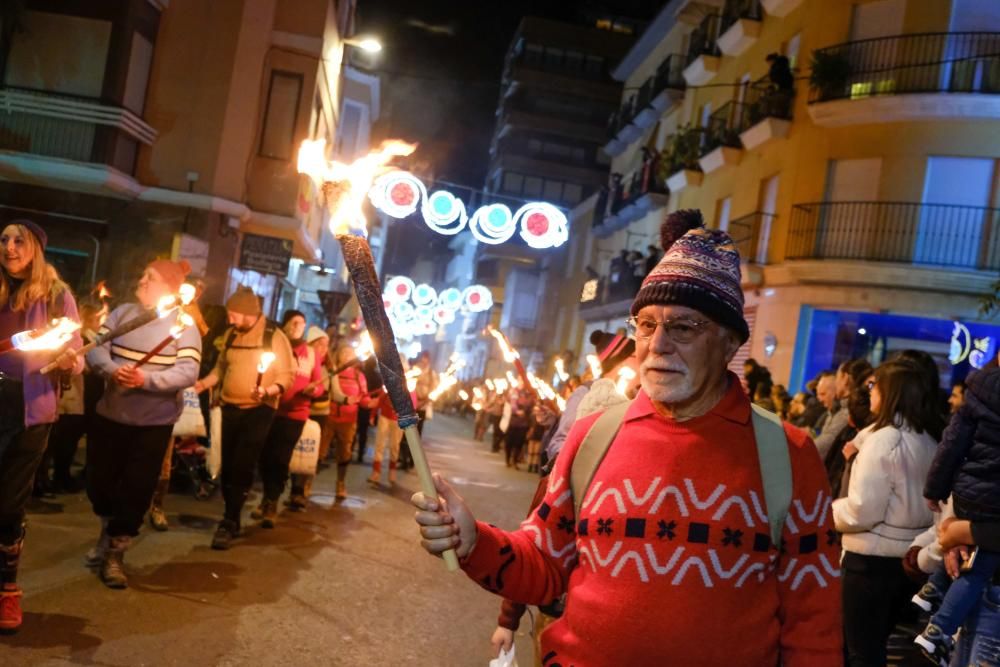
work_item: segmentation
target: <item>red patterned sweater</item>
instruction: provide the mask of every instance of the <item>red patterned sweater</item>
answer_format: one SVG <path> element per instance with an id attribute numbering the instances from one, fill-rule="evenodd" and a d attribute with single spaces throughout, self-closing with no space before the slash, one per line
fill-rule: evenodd
<path id="1" fill-rule="evenodd" d="M 544 604 L 567 591 L 566 613 L 542 634 L 542 664 L 546 667 L 601 667 L 646 665 L 772 667 L 780 660 L 783 667 L 840 667 L 842 663 L 839 567 L 839 546 L 830 515 L 831 498 L 825 472 L 814 445 L 801 431 L 786 425 L 793 476 L 793 499 L 785 525 L 782 552 L 771 546 L 748 401 L 734 375 L 727 395 L 709 414 L 680 423 L 659 416 L 643 391 L 630 407 L 615 442 L 597 472 L 577 519 L 568 483 L 573 459 L 596 414 L 576 423 L 550 477 L 544 501 L 514 533 L 479 522 L 477 544 L 462 567 L 481 586 L 519 603 Z"/>

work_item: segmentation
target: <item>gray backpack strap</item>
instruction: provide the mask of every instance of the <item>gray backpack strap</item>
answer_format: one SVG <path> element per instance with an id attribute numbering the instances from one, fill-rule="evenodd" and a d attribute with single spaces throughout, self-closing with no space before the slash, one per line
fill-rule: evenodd
<path id="1" fill-rule="evenodd" d="M 570 485 L 574 503 L 575 519 L 579 520 L 582 505 L 588 489 L 597 470 L 615 438 L 620 428 L 631 401 L 624 401 L 605 410 L 592 425 L 577 451 L 571 466 Z"/>
<path id="2" fill-rule="evenodd" d="M 793 484 L 787 439 L 780 418 L 775 414 L 751 403 L 752 413 L 752 421 L 763 485 L 765 509 L 770 527 L 771 538 L 774 545 L 780 547 L 783 528 L 792 498 Z"/>

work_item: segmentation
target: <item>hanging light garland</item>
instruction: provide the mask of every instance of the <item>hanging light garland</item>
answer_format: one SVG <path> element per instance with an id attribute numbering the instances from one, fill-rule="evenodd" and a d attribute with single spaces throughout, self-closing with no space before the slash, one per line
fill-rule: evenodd
<path id="1" fill-rule="evenodd" d="M 521 238 L 532 248 L 543 249 L 558 247 L 568 240 L 568 222 L 565 214 L 553 205 L 543 202 L 528 202 L 514 212 L 502 203 L 488 204 L 480 207 L 469 216 L 464 203 L 448 191 L 440 190 L 428 193 L 425 185 L 414 175 L 405 171 L 392 171 L 375 180 L 368 194 L 372 206 L 392 217 L 403 220 L 419 210 L 427 226 L 436 232 L 445 235 L 456 235 L 467 227 L 478 241 L 492 245 L 507 242 L 519 229 Z"/>
<path id="2" fill-rule="evenodd" d="M 396 338 L 409 339 L 426 335 L 436 335 L 440 328 L 455 322 L 458 312 L 475 313 L 486 311 L 493 306 L 492 292 L 484 285 L 472 285 L 462 290 L 450 287 L 439 292 L 425 283 L 417 284 L 407 276 L 396 276 L 388 280 L 383 291 L 383 302 Z"/>

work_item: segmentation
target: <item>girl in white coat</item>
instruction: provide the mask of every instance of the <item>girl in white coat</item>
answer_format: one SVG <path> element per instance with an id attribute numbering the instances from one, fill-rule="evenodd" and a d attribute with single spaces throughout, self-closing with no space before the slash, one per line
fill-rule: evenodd
<path id="1" fill-rule="evenodd" d="M 923 498 L 923 486 L 935 451 L 936 441 L 928 432 L 927 416 L 922 408 L 926 403 L 926 383 L 921 381 L 921 371 L 910 362 L 899 360 L 885 363 L 877 370 L 871 388 L 871 409 L 876 421 L 855 441 L 861 443 L 851 475 L 847 497 L 834 501 L 832 509 L 836 528 L 843 533 L 842 544 L 844 549 L 842 590 L 846 650 L 850 667 L 886 665 L 886 640 L 918 586 L 905 575 L 902 560 L 913 540 L 933 524 L 933 517 Z"/>

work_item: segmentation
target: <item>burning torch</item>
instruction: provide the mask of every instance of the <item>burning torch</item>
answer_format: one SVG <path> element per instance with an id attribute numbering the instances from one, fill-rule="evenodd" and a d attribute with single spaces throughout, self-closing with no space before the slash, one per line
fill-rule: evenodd
<path id="1" fill-rule="evenodd" d="M 418 418 L 406 387 L 406 380 L 395 342 L 395 337 L 384 308 L 382 293 L 370 247 L 365 237 L 367 225 L 363 211 L 363 205 L 373 181 L 393 158 L 411 154 L 416 146 L 398 141 L 384 141 L 380 149 L 349 164 L 328 161 L 325 156 L 325 140 L 303 142 L 298 155 L 298 171 L 308 175 L 323 187 L 331 215 L 332 230 L 340 245 L 367 328 L 371 335 L 383 382 L 411 450 L 423 494 L 437 498 L 437 492 L 417 429 Z M 458 559 L 454 550 L 447 550 L 442 555 L 449 570 L 458 570 Z"/>
<path id="2" fill-rule="evenodd" d="M 80 324 L 68 318 L 53 319 L 47 327 L 19 332 L 6 339 L 0 340 L 0 355 L 13 351 L 26 352 L 57 350 L 70 341 L 74 333 L 81 328 Z"/>
<path id="3" fill-rule="evenodd" d="M 276 356 L 272 351 L 266 351 L 261 353 L 257 367 L 256 386 L 258 392 L 261 388 L 261 385 L 264 375 L 275 360 Z"/>
<path id="4" fill-rule="evenodd" d="M 194 319 L 189 315 L 185 313 L 180 313 L 177 318 L 176 323 L 170 330 L 169 334 L 151 350 L 142 357 L 132 368 L 138 369 L 147 363 L 164 349 L 171 343 L 179 339 L 185 329 L 195 324 Z"/>

